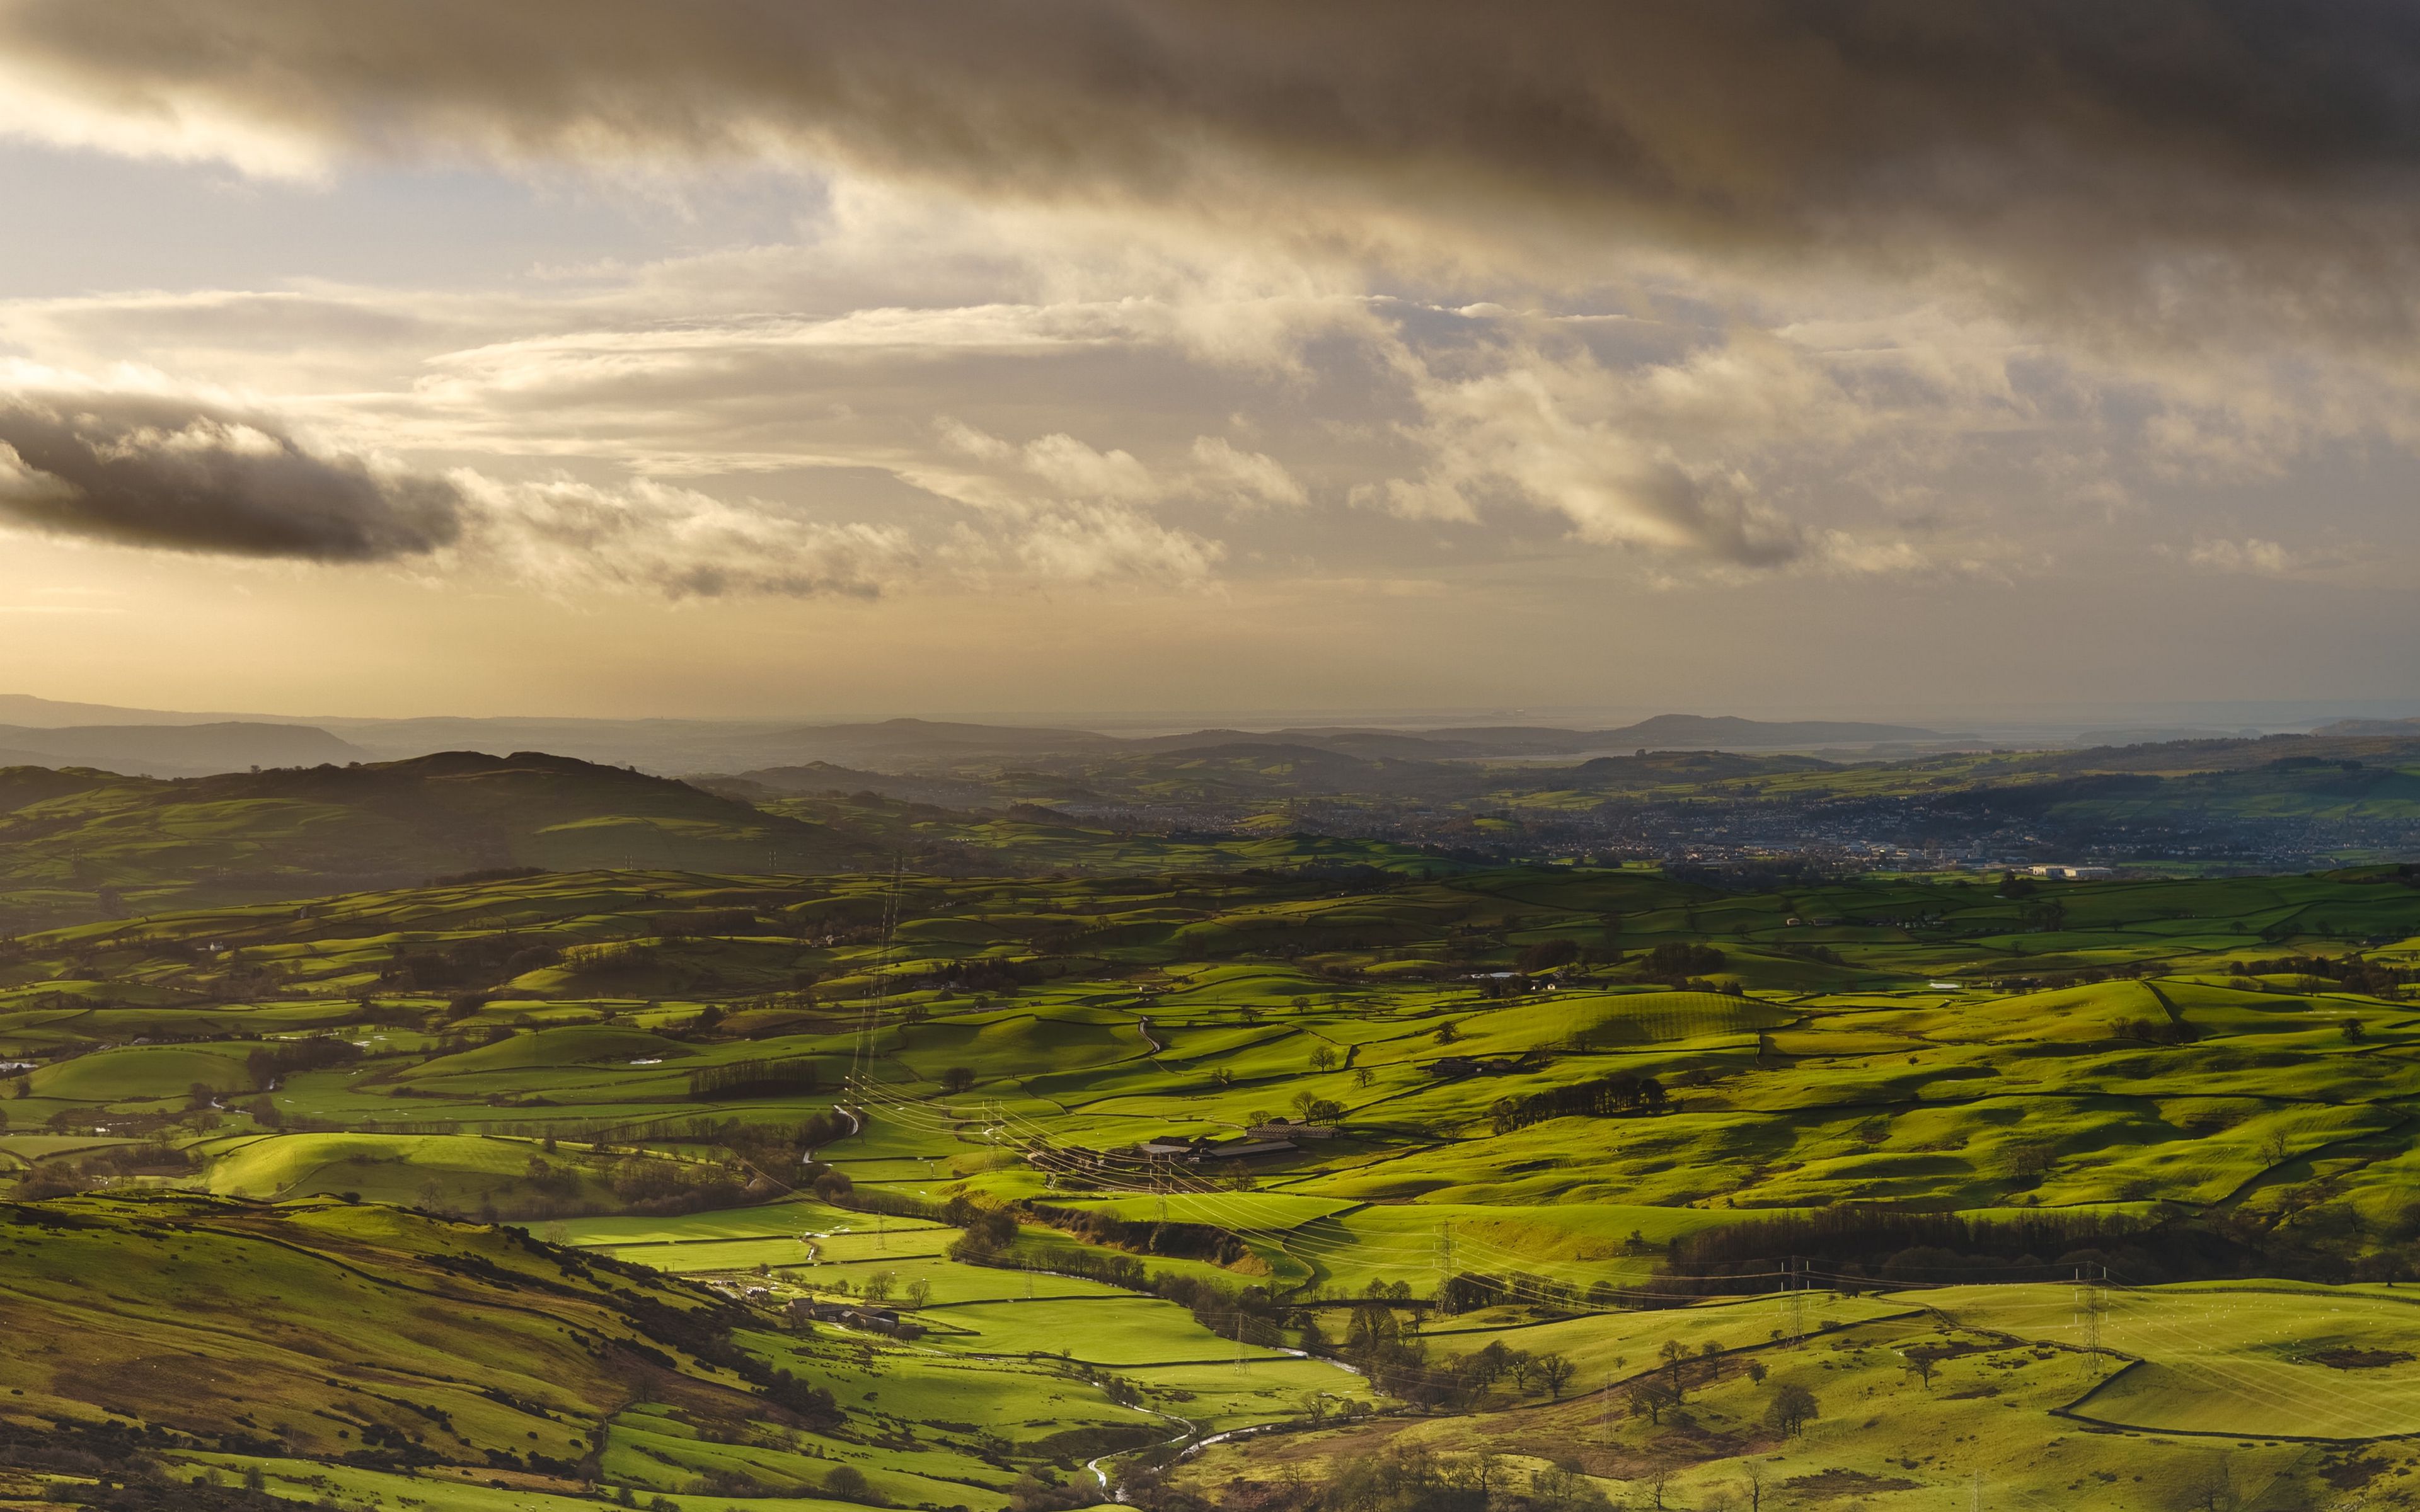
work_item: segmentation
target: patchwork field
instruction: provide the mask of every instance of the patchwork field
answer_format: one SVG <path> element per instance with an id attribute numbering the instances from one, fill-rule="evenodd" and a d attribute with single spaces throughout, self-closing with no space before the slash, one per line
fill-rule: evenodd
<path id="1" fill-rule="evenodd" d="M 1101 1500 L 1293 1507 L 1361 1486 L 1488 1486 L 1533 1511 L 1637 1505 L 2259 1507 L 2406 1504 L 2419 1435 L 2420 1118 L 2420 888 L 2395 868 L 2300 877 L 2039 885 L 1907 876 L 1738 894 L 1637 870 L 1314 869 L 1064 880 L 567 872 L 79 925 L 0 943 L 0 1160 L 15 1185 L 0 1260 L 14 1343 L 0 1360 L 0 1502 L 110 1495 L 114 1463 L 219 1498 L 431 1507 L 890 1505 L 1036 1512 Z"/>

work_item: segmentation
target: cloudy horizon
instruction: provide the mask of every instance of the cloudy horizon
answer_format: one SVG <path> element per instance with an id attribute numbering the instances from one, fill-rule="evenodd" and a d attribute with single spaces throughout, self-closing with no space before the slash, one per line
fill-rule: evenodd
<path id="1" fill-rule="evenodd" d="M 0 624 L 23 693 L 127 705 L 399 713 L 645 714 L 1551 706 L 1816 711 L 2412 697 L 2420 393 L 2412 351 L 2420 19 L 2376 0 L 2307 13 L 2249 3 L 2020 4 L 1271 5 L 1059 0 L 1028 8 L 637 3 L 318 7 L 292 0 L 0 1 Z"/>

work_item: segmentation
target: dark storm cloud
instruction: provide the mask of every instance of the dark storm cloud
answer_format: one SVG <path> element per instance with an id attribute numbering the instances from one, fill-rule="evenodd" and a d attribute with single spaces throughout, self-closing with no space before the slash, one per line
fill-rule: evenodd
<path id="1" fill-rule="evenodd" d="M 75 536 L 178 551 L 334 563 L 374 562 L 425 554 L 454 541 L 461 532 L 461 501 L 451 485 L 432 478 L 384 476 L 354 457 L 316 455 L 267 423 L 170 399 L 117 393 L 0 397 L 0 521 Z"/>
<path id="2" fill-rule="evenodd" d="M 1315 205 L 1332 190 L 1485 233 L 1504 206 L 1711 245 L 1851 245 L 1876 232 L 1934 232 L 1986 255 L 2092 231 L 2099 252 L 2177 238 L 2281 238 L 2346 254 L 2340 223 L 2397 199 L 2420 153 L 2420 8 L 2388 0 L 1531 0 L 1483 6 L 1462 0 L 918 0 L 913 5 L 748 0 L 4 0 L 0 54 L 121 123 L 153 121 L 166 137 L 212 119 L 348 150 L 597 156 L 821 152 L 1012 194 L 1137 197 L 1194 205 L 1242 190 Z"/>

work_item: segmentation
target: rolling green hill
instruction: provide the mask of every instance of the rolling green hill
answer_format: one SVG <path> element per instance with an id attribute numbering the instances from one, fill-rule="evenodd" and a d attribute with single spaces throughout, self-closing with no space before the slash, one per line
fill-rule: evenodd
<path id="1" fill-rule="evenodd" d="M 1649 869 L 1347 864 L 1311 849 L 1294 867 L 992 876 L 562 871 L 96 921 L 20 936 L 0 952 L 0 1175 L 18 1183 L 0 1235 L 0 1290 L 18 1333 L 0 1424 L 16 1495 L 109 1497 L 101 1433 L 163 1484 L 368 1504 L 568 1509 L 599 1493 L 693 1512 L 850 1504 L 1038 1512 L 1124 1492 L 1170 1512 L 1207 1502 L 1300 1512 L 1373 1476 L 1501 1477 L 1497 1512 L 1584 1512 L 1599 1494 L 1695 1508 L 1749 1500 L 1916 1509 L 1976 1491 L 2019 1505 L 2166 1509 L 2184 1487 L 2282 1509 L 2360 1486 L 2395 1491 L 2418 1434 L 2420 1072 L 2420 886 L 2394 866 L 2299 876 L 2050 882 L 1873 875 L 1739 892 Z M 1785 1385 L 1812 1396 L 1811 1422 L 1768 1416 Z"/>
<path id="2" fill-rule="evenodd" d="M 674 781 L 556 757 L 524 753 L 504 758 L 460 753 L 395 763 L 282 769 L 169 781 L 39 768 L 0 769 L 0 922 L 150 912 L 195 903 L 302 898 L 341 890 L 419 883 L 435 876 L 510 868 L 663 867 L 672 869 L 824 871 L 866 864 L 877 853 L 819 825 L 758 810 Z"/>

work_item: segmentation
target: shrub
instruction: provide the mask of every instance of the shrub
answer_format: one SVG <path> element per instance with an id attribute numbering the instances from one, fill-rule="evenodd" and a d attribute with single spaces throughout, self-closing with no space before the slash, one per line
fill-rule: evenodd
<path id="1" fill-rule="evenodd" d="M 839 1499 L 872 1504 L 883 1504 L 884 1499 L 877 1494 L 865 1475 L 854 1466 L 842 1464 L 833 1467 L 825 1477 L 823 1488 L 827 1494 Z"/>

